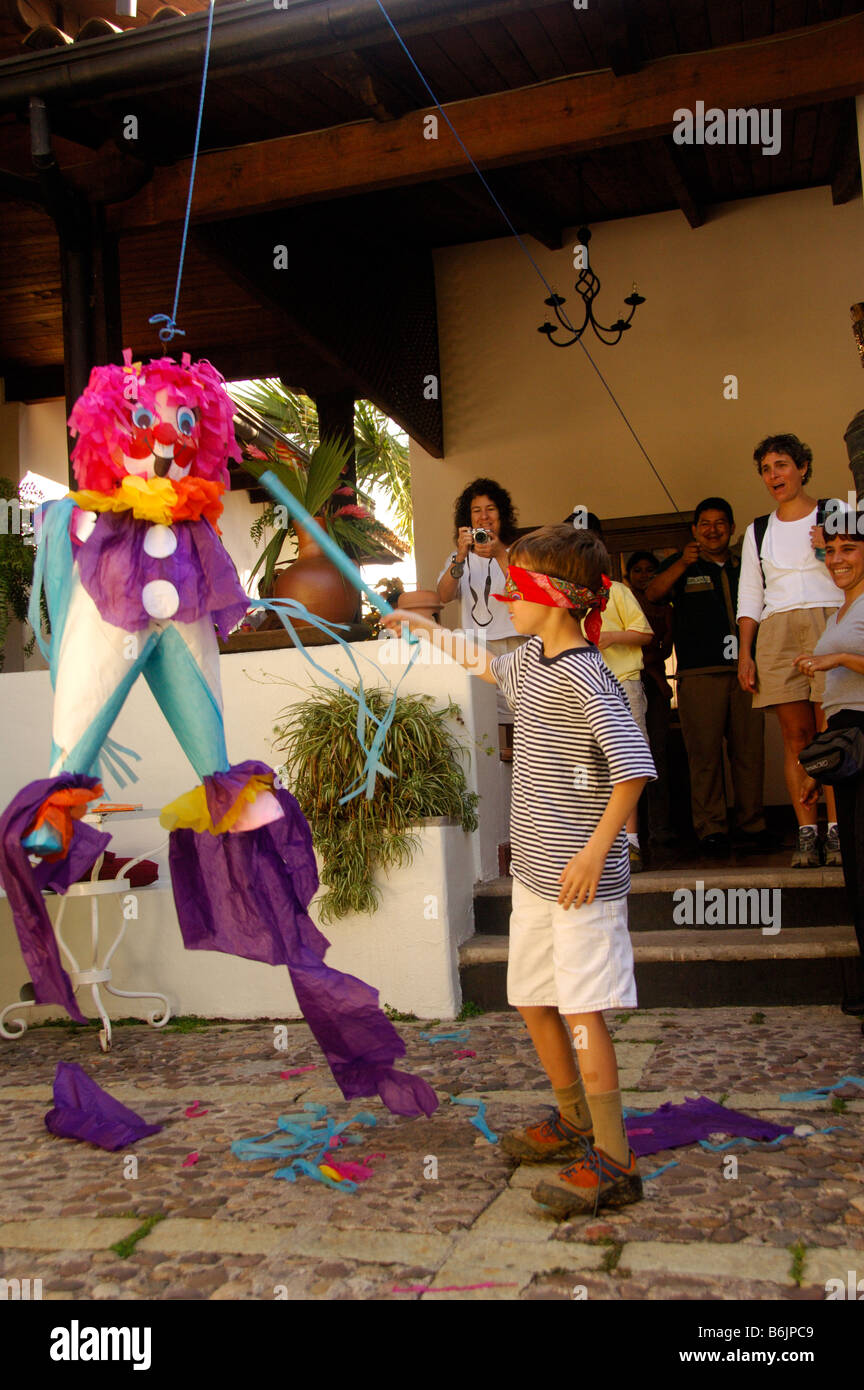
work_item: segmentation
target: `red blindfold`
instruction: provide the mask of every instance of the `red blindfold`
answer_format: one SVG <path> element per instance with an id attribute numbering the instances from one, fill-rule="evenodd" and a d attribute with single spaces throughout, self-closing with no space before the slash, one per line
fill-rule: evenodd
<path id="1" fill-rule="evenodd" d="M 527 570 L 510 564 L 505 584 L 505 593 L 492 595 L 499 601 L 512 602 L 517 599 L 541 604 L 545 606 L 572 609 L 590 609 L 583 625 L 587 639 L 596 645 L 602 625 L 601 615 L 607 604 L 611 581 L 607 576 L 602 575 L 602 588 L 596 592 L 582 586 L 578 586 L 559 578 Z"/>

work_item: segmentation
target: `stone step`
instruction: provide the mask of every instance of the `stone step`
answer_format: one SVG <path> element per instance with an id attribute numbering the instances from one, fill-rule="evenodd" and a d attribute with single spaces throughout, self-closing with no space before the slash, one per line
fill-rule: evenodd
<path id="1" fill-rule="evenodd" d="M 641 931 L 633 942 L 637 989 L 642 1008 L 677 1007 L 759 1006 L 836 1003 L 851 986 L 851 963 L 859 954 L 853 927 L 833 925 L 825 927 L 804 927 L 767 936 L 759 928 L 727 929 L 682 928 L 665 931 Z M 487 1009 L 506 1008 L 506 974 L 509 944 L 508 937 L 490 932 L 473 936 L 459 950 L 462 995 Z"/>
<path id="2" fill-rule="evenodd" d="M 765 899 L 771 915 L 779 903 L 781 928 L 829 927 L 848 916 L 842 868 L 824 868 L 804 870 L 781 867 L 688 868 L 636 874 L 632 876 L 628 912 L 630 931 L 639 933 L 670 930 L 678 924 L 672 915 L 683 900 L 672 895 L 681 889 L 689 889 L 694 895 L 694 911 L 698 884 L 705 895 L 715 890 L 779 890 L 781 897 Z M 478 933 L 507 935 L 511 905 L 512 879 L 507 876 L 474 885 L 475 926 Z"/>

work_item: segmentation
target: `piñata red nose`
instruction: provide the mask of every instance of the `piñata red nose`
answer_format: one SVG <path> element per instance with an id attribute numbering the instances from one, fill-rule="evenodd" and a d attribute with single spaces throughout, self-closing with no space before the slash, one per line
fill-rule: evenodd
<path id="1" fill-rule="evenodd" d="M 175 443 L 178 437 L 175 429 L 169 422 L 161 422 L 152 428 L 152 434 L 155 441 L 162 444 L 171 444 Z"/>

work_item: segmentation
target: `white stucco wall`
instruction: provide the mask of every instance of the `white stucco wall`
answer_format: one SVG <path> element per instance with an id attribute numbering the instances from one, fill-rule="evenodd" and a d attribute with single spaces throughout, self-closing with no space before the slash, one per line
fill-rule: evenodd
<path id="1" fill-rule="evenodd" d="M 436 654 L 434 665 L 426 648 L 400 687 L 403 693 L 429 693 L 440 707 L 451 697 L 461 708 L 454 729 L 471 754 L 465 766 L 468 785 L 481 793 L 481 831 L 471 836 L 455 826 L 431 824 L 421 829 L 422 845 L 413 865 L 379 880 L 384 899 L 377 915 L 344 919 L 323 929 L 333 945 L 327 961 L 368 981 L 380 990 L 382 1001 L 422 1017 L 451 1017 L 460 1004 L 455 949 L 473 930 L 473 886 L 477 879 L 495 877 L 500 826 L 502 766 L 496 754 L 497 732 L 494 691 Z M 210 952 L 184 951 L 162 856 L 162 886 L 138 892 L 138 919 L 129 922 L 127 936 L 112 963 L 116 986 L 126 989 L 156 988 L 168 994 L 175 1011 L 218 1017 L 290 1017 L 299 1014 L 287 971 Z M 139 784 L 122 790 L 107 782 L 109 800 L 142 802 L 148 815 L 112 818 L 113 851 L 128 854 L 153 850 L 165 836 L 158 824 L 158 810 L 196 781 L 143 680 L 138 682 L 111 733 L 119 742 L 141 753 Z M 308 696 L 313 678 L 322 682 L 294 649 L 221 657 L 229 756 L 235 761 L 258 757 L 278 767 L 282 757 L 272 748 L 273 726 L 281 709 Z M 35 671 L 0 675 L 0 720 L 7 734 L 0 770 L 0 805 L 5 805 L 22 785 L 47 774 L 51 702 L 49 674 Z M 6 902 L 0 902 L 0 1007 L 13 1000 L 27 978 Z M 397 684 L 405 667 L 382 663 L 377 672 L 361 658 L 381 656 L 377 642 L 352 645 L 368 685 Z M 90 905 L 84 900 L 69 903 L 70 943 L 83 946 L 79 961 L 85 964 Z M 351 680 L 351 666 L 338 647 L 314 649 L 319 664 Z M 152 1005 L 116 999 L 107 1009 L 112 1016 L 145 1015 Z M 118 909 L 112 898 L 102 901 L 103 921 L 116 922 Z M 57 1009 L 37 1009 L 36 1018 L 57 1015 Z M 80 992 L 85 1013 L 91 1010 L 88 994 Z"/>

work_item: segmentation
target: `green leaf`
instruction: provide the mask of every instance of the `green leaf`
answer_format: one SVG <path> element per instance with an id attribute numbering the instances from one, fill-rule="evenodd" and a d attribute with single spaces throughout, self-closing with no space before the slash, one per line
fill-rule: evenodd
<path id="1" fill-rule="evenodd" d="M 304 505 L 309 513 L 315 516 L 330 498 L 338 484 L 343 470 L 351 457 L 352 451 L 350 443 L 332 438 L 328 438 L 320 443 L 314 451 L 311 457 L 307 474 Z"/>

